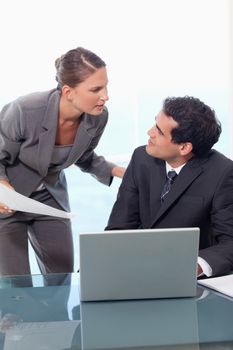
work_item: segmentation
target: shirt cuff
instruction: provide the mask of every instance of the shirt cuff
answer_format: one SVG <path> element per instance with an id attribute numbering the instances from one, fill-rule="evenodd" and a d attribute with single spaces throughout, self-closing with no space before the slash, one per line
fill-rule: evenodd
<path id="1" fill-rule="evenodd" d="M 203 258 L 199 257 L 198 258 L 198 263 L 201 267 L 203 271 L 204 272 L 200 274 L 196 277 L 200 277 L 204 275 L 208 277 L 212 276 L 212 269 L 208 263 Z"/>

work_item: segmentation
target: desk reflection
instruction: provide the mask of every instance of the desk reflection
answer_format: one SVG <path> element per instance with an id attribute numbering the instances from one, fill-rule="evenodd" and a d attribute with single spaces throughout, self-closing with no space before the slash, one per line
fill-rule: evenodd
<path id="1" fill-rule="evenodd" d="M 187 298 L 185 299 L 173 299 L 153 300 L 137 301 L 103 302 L 85 302 L 81 303 L 81 320 L 82 350 L 107 349 L 127 349 L 164 348 L 173 348 L 177 345 L 188 345 L 187 349 L 198 349 L 199 338 L 198 333 L 197 307 L 195 298 Z"/>
<path id="2" fill-rule="evenodd" d="M 216 349 L 221 350 L 233 350 L 233 298 L 228 298 L 216 293 L 207 290 L 203 288 L 198 288 L 198 296 L 194 298 L 170 299 L 109 302 L 85 302 L 81 303 L 81 320 L 82 350 L 91 350 L 104 349 L 102 350 L 132 349 L 143 350 L 141 349 L 186 350 L 212 350 Z"/>
<path id="3" fill-rule="evenodd" d="M 32 276 L 32 286 L 27 276 L 18 278 L 14 277 L 0 279 L 0 350 L 98 350 L 122 350 L 126 349 L 143 350 L 147 349 L 176 350 L 233 350 L 233 298 L 228 298 L 203 288 L 198 288 L 199 292 L 196 298 L 164 299 L 150 300 L 94 302 L 79 302 L 79 283 L 78 276 L 74 274 L 71 279 L 65 275 Z"/>
<path id="4" fill-rule="evenodd" d="M 43 350 L 47 349 L 51 350 L 66 349 L 80 349 L 80 337 L 80 319 L 70 319 L 68 308 L 68 303 L 70 298 L 71 284 L 71 275 L 65 274 L 53 274 L 45 276 L 14 276 L 1 279 L 0 298 L 0 349 L 3 350 Z M 78 328 L 79 332 L 78 337 L 74 337 Z"/>

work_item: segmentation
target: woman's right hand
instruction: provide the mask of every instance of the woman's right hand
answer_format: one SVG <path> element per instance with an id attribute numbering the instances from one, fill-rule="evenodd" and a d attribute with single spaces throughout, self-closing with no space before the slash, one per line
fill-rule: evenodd
<path id="1" fill-rule="evenodd" d="M 0 203 L 0 214 L 8 214 L 13 212 L 13 210 L 11 209 L 3 203 L 1 201 Z M 15 189 L 10 185 L 9 181 L 5 180 L 0 180 L 0 184 L 1 184 L 8 187 L 9 188 L 13 190 Z"/>

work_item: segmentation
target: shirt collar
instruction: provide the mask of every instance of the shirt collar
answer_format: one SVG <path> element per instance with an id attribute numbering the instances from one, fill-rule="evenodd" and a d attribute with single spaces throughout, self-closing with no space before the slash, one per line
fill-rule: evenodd
<path id="1" fill-rule="evenodd" d="M 166 161 L 166 171 L 168 174 L 168 171 L 174 170 L 177 174 L 178 175 L 183 167 L 187 164 L 185 163 L 180 166 L 175 168 L 170 166 Z"/>

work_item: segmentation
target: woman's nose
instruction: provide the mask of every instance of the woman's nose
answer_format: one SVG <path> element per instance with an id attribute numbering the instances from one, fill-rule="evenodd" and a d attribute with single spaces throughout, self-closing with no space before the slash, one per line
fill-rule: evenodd
<path id="1" fill-rule="evenodd" d="M 105 101 L 105 102 L 109 100 L 109 98 L 107 94 L 106 95 L 102 95 L 100 99 L 103 101 Z"/>
<path id="2" fill-rule="evenodd" d="M 109 100 L 108 91 L 107 89 L 104 89 L 100 92 L 102 92 L 101 95 L 100 99 L 103 101 L 105 101 L 105 102 Z"/>

